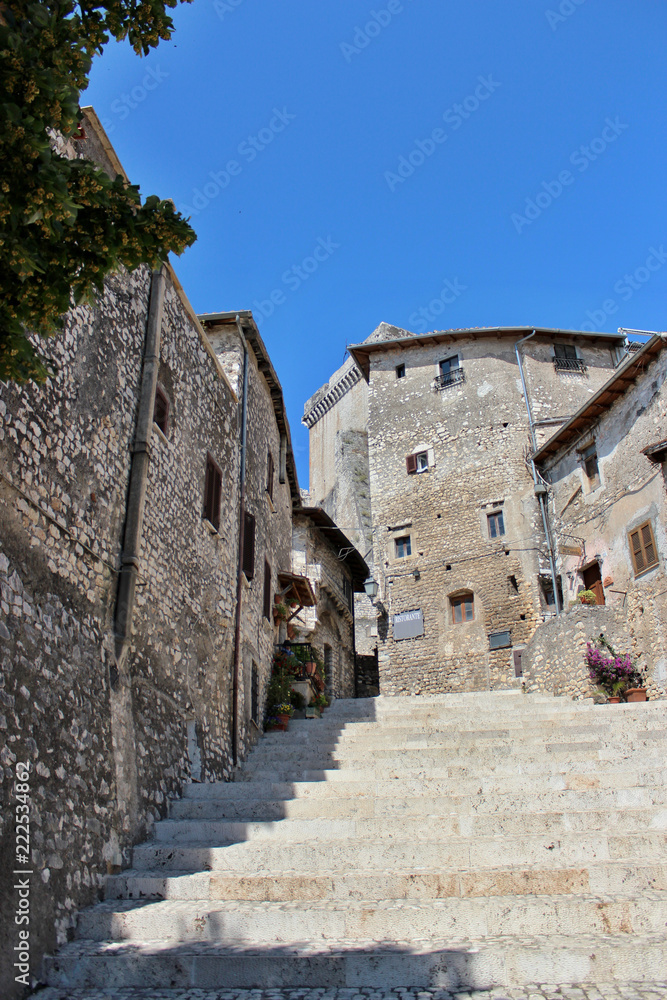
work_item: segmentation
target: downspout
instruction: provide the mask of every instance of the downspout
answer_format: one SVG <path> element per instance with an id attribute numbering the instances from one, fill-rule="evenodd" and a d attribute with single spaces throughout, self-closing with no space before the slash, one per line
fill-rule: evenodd
<path id="1" fill-rule="evenodd" d="M 241 644 L 241 614 L 243 586 L 244 536 L 247 433 L 248 360 L 248 347 L 241 325 L 240 318 L 237 314 L 235 322 L 243 347 L 243 372 L 241 426 L 241 440 L 239 498 L 239 536 L 235 620 L 232 689 L 232 748 L 234 765 L 238 764 L 238 711 Z"/>
<path id="2" fill-rule="evenodd" d="M 531 466 L 534 484 L 534 491 L 539 503 L 543 526 L 548 548 L 551 577 L 557 616 L 561 613 L 562 608 L 559 601 L 556 572 L 555 557 L 550 526 L 548 518 L 547 491 L 544 483 L 540 481 L 533 459 L 531 457 Z M 515 350 L 529 422 L 529 430 L 533 454 L 537 449 L 532 412 L 519 347 L 523 343 L 535 336 L 536 332 L 534 329 L 530 334 L 515 343 Z"/>
<path id="3" fill-rule="evenodd" d="M 159 364 L 162 320 L 166 282 L 165 272 L 162 268 L 152 273 L 138 412 L 131 462 L 118 587 L 114 621 L 115 651 L 115 668 L 112 679 L 113 687 L 126 662 L 130 644 L 136 585 L 138 576 L 150 454 L 150 447 Z"/>

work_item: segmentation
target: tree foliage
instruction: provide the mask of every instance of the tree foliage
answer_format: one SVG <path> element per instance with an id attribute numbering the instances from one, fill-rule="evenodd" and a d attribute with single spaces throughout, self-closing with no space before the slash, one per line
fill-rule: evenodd
<path id="1" fill-rule="evenodd" d="M 108 273 L 121 266 L 132 269 L 143 263 L 156 267 L 172 251 L 178 253 L 195 241 L 195 233 L 170 202 L 151 196 L 142 204 L 138 189 L 120 177 L 113 179 L 89 160 L 65 156 L 56 148 L 77 135 L 80 126 L 79 93 L 86 88 L 92 60 L 110 38 L 128 39 L 137 54 L 146 54 L 162 39 L 169 39 L 174 25 L 165 8 L 174 8 L 179 0 L 112 0 L 106 3 L 65 0 L 0 0 L 0 130 L 2 149 L 0 160 L 0 380 L 43 380 L 50 371 L 25 331 L 47 337 L 62 327 L 64 313 L 75 303 L 92 300 Z"/>

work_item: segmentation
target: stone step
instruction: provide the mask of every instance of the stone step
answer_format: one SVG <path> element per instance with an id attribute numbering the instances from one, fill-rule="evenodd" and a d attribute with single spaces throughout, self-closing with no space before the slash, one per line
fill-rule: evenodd
<path id="1" fill-rule="evenodd" d="M 284 871 L 313 872 L 322 867 L 333 872 L 341 869 L 411 867 L 432 869 L 439 867 L 499 867 L 511 857 L 514 865 L 542 864 L 547 867 L 563 867 L 601 860 L 616 860 L 636 858 L 658 862 L 664 858 L 667 834 L 659 832 L 616 835 L 608 832 L 588 833 L 572 832 L 561 836 L 539 835 L 485 837 L 475 838 L 449 836 L 437 841 L 347 840 L 319 840 L 300 843 L 278 840 L 261 840 L 218 846 L 210 842 L 164 843 L 155 842 L 139 845 L 133 850 L 133 868 L 153 870 L 161 868 L 196 871 L 221 869 L 238 871 L 239 875 L 264 871 Z"/>
<path id="2" fill-rule="evenodd" d="M 393 939 L 408 940 L 449 937 L 463 931 L 473 937 L 517 935 L 584 934 L 653 934 L 663 932 L 667 922 L 667 892 L 644 893 L 640 899 L 631 896 L 561 895 L 488 896 L 404 901 L 390 900 L 375 902 L 354 900 L 299 903 L 233 901 L 200 901 L 174 900 L 152 901 L 115 900 L 101 903 L 80 913 L 76 936 L 89 940 L 144 941 L 156 940 L 180 942 L 221 941 L 228 945 L 291 945 L 299 941 L 326 942 L 370 937 L 380 941 L 389 933 Z"/>
<path id="3" fill-rule="evenodd" d="M 537 752 L 530 754 L 513 753 L 502 748 L 494 749 L 491 760 L 479 761 L 479 755 L 421 754 L 405 754 L 378 761 L 364 757 L 355 762 L 343 761 L 335 768 L 311 766 L 304 768 L 299 765 L 260 764 L 256 767 L 249 766 L 237 777 L 237 781 L 288 781 L 295 782 L 321 780 L 325 781 L 352 780 L 369 782 L 391 774 L 403 779 L 425 775 L 433 777 L 448 776 L 457 769 L 476 774 L 511 773 L 521 768 L 526 772 L 542 773 L 561 769 L 561 765 L 571 766 L 584 763 L 617 766 L 621 765 L 638 767 L 642 764 L 663 768 L 666 752 L 660 748 L 609 751 L 595 747 L 568 745 L 558 749 L 549 748 L 546 754 Z"/>
<path id="4" fill-rule="evenodd" d="M 400 811 L 392 798 L 383 801 L 367 798 L 363 800 L 333 800 L 328 806 L 326 820 L 322 819 L 318 803 L 306 800 L 293 802 L 259 803 L 254 816 L 250 804 L 245 806 L 238 817 L 228 817 L 225 804 L 200 802 L 187 804 L 195 807 L 192 818 L 181 816 L 171 822 L 180 826 L 188 822 L 182 833 L 162 822 L 156 825 L 154 836 L 157 841 L 177 841 L 187 839 L 213 839 L 228 843 L 268 838 L 308 839 L 321 833 L 329 838 L 350 837 L 437 839 L 443 835 L 487 836 L 529 833 L 562 834 L 573 831 L 583 832 L 613 829 L 616 834 L 667 829 L 667 809 L 659 806 L 652 809 L 595 809 L 522 813 L 513 812 L 453 813 L 448 799 L 405 800 L 405 809 Z M 414 810 L 416 801 L 423 805 L 423 810 Z"/>
<path id="5" fill-rule="evenodd" d="M 275 873 L 240 875 L 235 872 L 199 872 L 175 871 L 171 873 L 131 870 L 107 878 L 106 897 L 110 899 L 123 898 L 205 899 L 289 901 L 420 899 L 498 895 L 555 894 L 591 892 L 602 895 L 667 890 L 667 861 L 650 863 L 642 862 L 609 861 L 592 863 L 572 868 L 545 868 L 540 866 L 481 868 L 474 871 L 409 869 L 388 871 L 376 870 L 351 870 L 329 873 L 323 870 L 307 874 Z"/>
<path id="6" fill-rule="evenodd" d="M 633 789 L 640 787 L 657 788 L 667 787 L 667 768 L 663 767 L 658 769 L 602 770 L 595 768 L 570 770 L 561 769 L 545 772 L 524 772 L 513 769 L 508 772 L 466 775 L 460 773 L 450 776 L 407 779 L 399 785 L 403 796 L 398 796 L 396 779 L 365 781 L 347 780 L 347 775 L 332 774 L 330 779 L 335 781 L 335 790 L 324 780 L 305 782 L 218 782 L 190 784 L 185 786 L 183 800 L 172 800 L 171 809 L 189 802 L 213 802 L 238 803 L 240 808 L 244 802 L 318 800 L 327 799 L 327 811 L 334 802 L 350 798 L 361 800 L 396 798 L 407 800 L 426 796 L 433 797 L 455 794 L 489 794 L 522 793 L 539 783 L 544 790 L 585 790 L 598 788 Z"/>
<path id="7" fill-rule="evenodd" d="M 473 939 L 464 937 L 418 942 L 362 939 L 321 944 L 251 948 L 233 948 L 217 943 L 182 944 L 175 947 L 168 942 L 73 942 L 45 962 L 48 981 L 52 986 L 76 988 L 104 984 L 107 990 L 126 986 L 161 988 L 237 989 L 241 988 L 316 987 L 324 989 L 364 987 L 387 988 L 404 986 L 447 989 L 490 989 L 495 986 L 531 983 L 646 982 L 664 980 L 665 937 L 661 935 L 634 936 L 601 934 L 577 936 L 519 936 Z"/>

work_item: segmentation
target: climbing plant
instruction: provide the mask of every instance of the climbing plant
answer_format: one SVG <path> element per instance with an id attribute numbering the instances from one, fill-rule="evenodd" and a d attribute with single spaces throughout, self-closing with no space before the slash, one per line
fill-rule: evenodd
<path id="1" fill-rule="evenodd" d="M 122 265 L 131 270 L 142 264 L 157 266 L 171 252 L 180 253 L 195 241 L 195 233 L 170 202 L 151 196 L 142 202 L 138 188 L 119 177 L 112 179 L 91 161 L 62 155 L 63 142 L 80 135 L 79 93 L 86 88 L 93 56 L 101 51 L 109 38 L 128 39 L 137 54 L 144 54 L 172 33 L 173 23 L 165 8 L 174 8 L 179 0 L 112 0 L 106 3 L 65 0 L 0 0 L 0 131 L 2 146 L 0 161 L 0 380 L 43 381 L 51 371 L 27 332 L 47 338 L 62 327 L 63 315 L 71 305 L 93 300 L 96 291 L 102 291 L 105 276 Z"/>

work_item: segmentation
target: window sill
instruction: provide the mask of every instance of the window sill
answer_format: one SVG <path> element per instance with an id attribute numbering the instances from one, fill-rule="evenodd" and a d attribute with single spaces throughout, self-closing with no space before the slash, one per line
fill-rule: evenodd
<path id="1" fill-rule="evenodd" d="M 660 563 L 659 561 L 647 567 L 640 572 L 635 574 L 634 579 L 637 580 L 643 578 L 653 571 L 660 569 Z"/>
<path id="2" fill-rule="evenodd" d="M 268 493 L 268 491 L 265 491 L 266 500 L 272 513 L 275 513 L 277 508 L 274 502 Z"/>
<path id="3" fill-rule="evenodd" d="M 216 528 L 214 524 L 206 517 L 203 517 L 203 522 L 208 528 L 210 533 L 215 536 L 219 535 L 219 528 Z"/>

